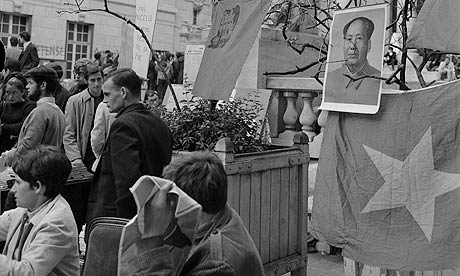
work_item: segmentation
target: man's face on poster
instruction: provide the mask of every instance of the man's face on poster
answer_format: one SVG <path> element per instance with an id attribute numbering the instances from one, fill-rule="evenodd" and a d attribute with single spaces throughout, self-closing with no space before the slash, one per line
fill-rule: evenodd
<path id="1" fill-rule="evenodd" d="M 345 64 L 351 69 L 359 69 L 366 62 L 367 58 L 367 54 L 370 50 L 370 39 L 369 41 L 366 34 L 367 32 L 365 24 L 362 20 L 356 20 L 350 24 L 348 28 L 344 37 L 344 54 Z"/>

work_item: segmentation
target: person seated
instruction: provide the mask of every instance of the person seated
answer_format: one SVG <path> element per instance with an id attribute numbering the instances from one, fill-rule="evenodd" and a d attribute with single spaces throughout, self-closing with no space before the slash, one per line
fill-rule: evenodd
<path id="1" fill-rule="evenodd" d="M 394 66 L 398 64 L 397 56 L 395 52 L 394 52 L 392 47 L 389 47 L 388 50 L 389 50 L 384 56 L 384 63 L 392 67 L 392 70 L 394 70 Z"/>
<path id="2" fill-rule="evenodd" d="M 156 204 L 150 204 L 152 217 L 161 218 L 152 223 L 164 230 L 162 235 L 140 240 L 136 244 L 138 248 L 138 255 L 130 263 L 134 275 L 240 275 L 255 276 L 264 275 L 264 272 L 261 259 L 252 239 L 238 214 L 227 203 L 227 177 L 222 163 L 216 155 L 210 152 L 195 152 L 173 160 L 163 173 L 164 178 L 171 180 L 181 189 L 199 203 L 202 207 L 202 212 L 198 222 L 198 227 L 188 255 L 184 263 L 176 263 L 170 254 L 172 245 L 185 244 L 177 241 L 181 233 L 179 227 L 170 227 L 173 216 L 173 208 L 168 204 L 167 193 L 173 187 L 172 183 L 166 184 L 158 191 L 153 200 Z M 173 229 L 171 232 L 166 229 Z M 173 237 L 177 234 L 177 238 Z"/>
<path id="3" fill-rule="evenodd" d="M 455 74 L 455 69 L 454 64 L 449 56 L 446 56 L 443 62 L 439 65 L 437 75 L 437 80 L 442 80 L 446 79 L 448 82 L 456 79 Z"/>
<path id="4" fill-rule="evenodd" d="M 0 275 L 58 275 L 75 276 L 79 275 L 79 260 L 77 227 L 69 205 L 60 193 L 66 182 L 71 170 L 71 165 L 65 154 L 57 147 L 40 145 L 33 149 L 27 150 L 15 156 L 12 166 L 15 176 L 15 182 L 12 188 L 18 207 L 3 213 L 0 217 L 0 240 L 6 241 L 3 253 L 0 257 Z"/>

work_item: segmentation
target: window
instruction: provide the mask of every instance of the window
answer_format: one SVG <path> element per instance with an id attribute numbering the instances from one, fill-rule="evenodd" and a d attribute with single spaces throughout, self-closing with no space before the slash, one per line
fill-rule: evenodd
<path id="1" fill-rule="evenodd" d="M 193 8 L 193 25 L 197 25 L 198 19 L 199 14 L 200 10 L 199 8 Z"/>
<path id="2" fill-rule="evenodd" d="M 0 38 L 5 45 L 7 45 L 8 37 L 13 36 L 17 36 L 19 39 L 19 34 L 23 31 L 30 31 L 29 21 L 30 22 L 29 16 L 4 13 L 0 13 Z"/>
<path id="3" fill-rule="evenodd" d="M 74 79 L 73 72 L 73 68 L 76 61 L 81 58 L 87 58 L 91 59 L 92 35 L 93 25 L 72 22 L 68 22 L 67 27 L 66 55 L 66 61 L 67 61 L 65 77 Z"/>

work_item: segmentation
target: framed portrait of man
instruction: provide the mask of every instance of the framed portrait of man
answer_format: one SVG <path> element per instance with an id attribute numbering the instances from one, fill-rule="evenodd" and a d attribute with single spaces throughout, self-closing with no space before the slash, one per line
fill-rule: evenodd
<path id="1" fill-rule="evenodd" d="M 387 5 L 375 5 L 344 10 L 335 12 L 331 28 L 330 44 L 326 67 L 325 82 L 323 88 L 323 98 L 320 109 L 344 112 L 374 114 L 378 112 L 380 103 L 382 80 L 380 79 L 383 65 L 385 30 L 387 23 Z"/>

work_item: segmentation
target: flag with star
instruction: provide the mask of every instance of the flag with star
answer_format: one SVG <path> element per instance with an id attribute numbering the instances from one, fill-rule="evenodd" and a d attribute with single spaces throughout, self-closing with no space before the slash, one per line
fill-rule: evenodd
<path id="1" fill-rule="evenodd" d="M 374 115 L 329 112 L 321 150 L 315 185 L 311 231 L 315 237 L 330 244 L 343 248 L 343 255 L 360 263 L 383 268 L 408 271 L 454 269 L 460 267 L 460 80 L 442 85 L 411 92 L 383 95 L 380 111 Z"/>

